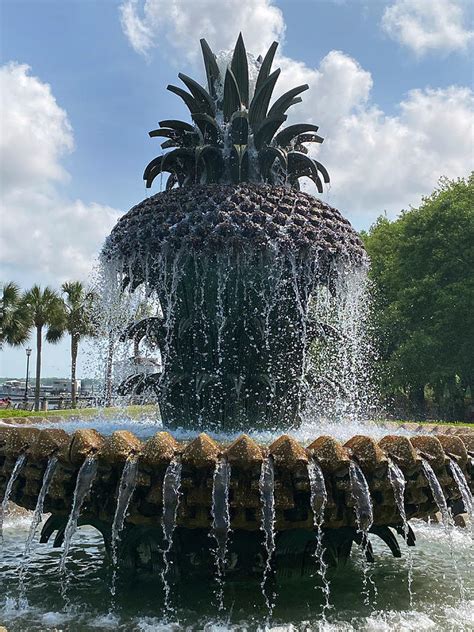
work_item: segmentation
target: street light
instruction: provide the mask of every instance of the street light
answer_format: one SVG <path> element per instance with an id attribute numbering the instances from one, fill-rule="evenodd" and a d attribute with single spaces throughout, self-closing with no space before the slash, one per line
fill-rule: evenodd
<path id="1" fill-rule="evenodd" d="M 29 371 L 29 362 L 32 351 L 32 349 L 30 348 L 26 348 L 26 355 L 27 357 L 26 372 L 25 388 L 24 399 L 26 405 L 28 398 L 28 391 Z"/>

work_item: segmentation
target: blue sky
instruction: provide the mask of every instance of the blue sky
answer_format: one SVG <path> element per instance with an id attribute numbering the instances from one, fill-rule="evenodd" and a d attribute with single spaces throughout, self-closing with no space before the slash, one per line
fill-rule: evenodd
<path id="1" fill-rule="evenodd" d="M 178 83 L 178 70 L 202 79 L 198 38 L 205 36 L 215 51 L 230 48 L 241 29 L 249 51 L 259 55 L 274 38 L 282 42 L 276 63 L 282 67 L 281 90 L 306 81 L 312 87 L 294 113 L 294 120 L 316 122 L 326 140 L 319 153 L 332 176 L 332 185 L 323 197 L 349 217 L 357 229 L 367 228 L 384 210 L 392 217 L 433 189 L 440 176 L 463 177 L 473 168 L 472 132 L 473 110 L 472 76 L 473 4 L 462 0 L 318 1 L 272 0 L 175 0 L 174 4 L 163 0 L 87 1 L 2 1 L 1 5 L 2 181 L 2 226 L 1 237 L 2 279 L 15 279 L 23 288 L 36 282 L 57 286 L 69 277 L 86 279 L 93 259 L 117 218 L 146 195 L 141 177 L 144 165 L 160 151 L 147 134 L 161 119 L 187 117 L 179 99 L 165 90 L 168 83 Z M 44 375 L 68 374 L 66 344 L 47 349 L 44 358 Z M 2 351 L 0 375 L 23 374 L 24 350 Z"/>

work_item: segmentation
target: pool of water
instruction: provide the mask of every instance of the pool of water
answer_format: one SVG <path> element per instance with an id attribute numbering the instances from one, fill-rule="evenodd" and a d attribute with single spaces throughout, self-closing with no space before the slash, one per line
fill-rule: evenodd
<path id="1" fill-rule="evenodd" d="M 58 631 L 81 632 L 103 630 L 117 630 L 125 632 L 203 631 L 210 632 L 271 630 L 275 632 L 292 632 L 320 630 L 325 632 L 380 631 L 474 631 L 474 611 L 473 550 L 470 530 L 454 528 L 448 533 L 443 526 L 413 521 L 418 546 L 412 550 L 412 599 L 408 589 L 409 560 L 408 551 L 403 545 L 403 559 L 395 559 L 374 539 L 376 561 L 369 569 L 370 596 L 367 603 L 363 587 L 363 561 L 356 549 L 346 566 L 329 571 L 331 607 L 324 620 L 321 615 L 324 601 L 317 578 L 276 586 L 273 615 L 269 620 L 259 582 L 225 584 L 224 589 L 224 612 L 218 613 L 217 585 L 200 582 L 177 584 L 171 590 L 171 614 L 163 615 L 163 585 L 160 577 L 139 577 L 129 574 L 119 576 L 114 606 L 110 594 L 111 567 L 100 534 L 90 527 L 81 527 L 74 537 L 64 576 L 58 570 L 61 549 L 53 549 L 51 545 L 35 545 L 25 576 L 26 601 L 20 602 L 19 568 L 30 522 L 30 515 L 7 517 L 4 527 L 4 544 L 0 556 L 0 625 L 6 626 L 9 632 Z"/>

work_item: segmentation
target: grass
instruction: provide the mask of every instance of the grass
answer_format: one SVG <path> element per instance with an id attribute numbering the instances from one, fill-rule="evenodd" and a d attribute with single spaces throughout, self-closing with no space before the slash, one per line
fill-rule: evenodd
<path id="1" fill-rule="evenodd" d="M 465 426 L 469 427 L 474 425 L 472 422 L 462 421 L 451 421 L 429 420 L 406 420 L 390 419 L 385 420 L 377 420 L 382 423 L 387 421 L 399 424 L 412 423 L 418 424 L 451 426 Z"/>
<path id="2" fill-rule="evenodd" d="M 50 418 L 59 417 L 63 418 L 76 417 L 81 417 L 81 418 L 98 416 L 111 417 L 118 416 L 139 417 L 144 415 L 155 414 L 159 411 L 156 405 L 133 405 L 125 407 L 93 408 L 66 409 L 46 411 L 27 411 L 12 409 L 0 409 L 0 419 L 4 418 L 19 417 L 43 417 Z"/>

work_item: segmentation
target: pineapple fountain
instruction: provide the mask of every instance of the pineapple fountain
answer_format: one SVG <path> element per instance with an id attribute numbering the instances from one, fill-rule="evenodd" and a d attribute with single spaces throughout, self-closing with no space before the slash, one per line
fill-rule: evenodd
<path id="1" fill-rule="evenodd" d="M 126 429 L 106 436 L 92 429 L 79 429 L 71 437 L 64 430 L 6 425 L 0 428 L 0 526 L 9 500 L 35 512 L 23 559 L 27 559 L 43 513 L 51 514 L 41 530 L 41 543 L 54 536 L 54 546 L 63 546 L 60 567 L 64 573 L 72 537 L 80 524 L 92 525 L 101 533 L 112 562 L 111 595 L 115 598 L 118 568 L 153 573 L 163 583 L 165 611 L 171 612 L 172 583 L 186 577 L 207 576 L 217 581 L 217 606 L 224 608 L 224 580 L 253 578 L 260 582 L 268 613 L 274 609 L 273 580 L 320 577 L 326 602 L 322 614 L 329 608 L 328 568 L 348 559 L 354 543 L 360 545 L 364 559 L 364 591 L 370 592 L 366 564 L 375 558 L 369 534 L 380 537 L 396 558 L 402 556 L 397 534 L 411 547 L 416 543 L 409 519 L 431 516 L 438 508 L 448 525 L 454 512 L 472 511 L 472 463 L 474 436 L 468 432 L 422 435 L 353 436 L 344 444 L 327 434 L 302 443 L 286 433 L 260 443 L 250 436 L 254 432 L 294 431 L 323 400 L 313 396 L 329 384 L 332 399 L 343 389 L 340 356 L 329 354 L 332 378 L 324 374 L 324 362 L 314 360 L 327 338 L 346 350 L 354 341 L 321 317 L 321 306 L 341 299 L 353 277 L 366 269 L 368 263 L 360 238 L 338 211 L 300 189 L 300 178 L 309 178 L 321 193 L 330 176 L 323 165 L 308 154 L 307 144 L 323 142 L 314 124 L 285 125 L 288 110 L 309 86 L 297 86 L 270 103 L 280 70 L 271 71 L 277 44 L 272 45 L 263 59 L 250 63 L 241 35 L 229 63 L 219 63 L 204 39 L 201 43 L 208 89 L 183 74 L 178 75 L 187 89 L 168 86 L 188 107 L 192 121 L 164 120 L 149 136 L 164 138 L 162 149 L 171 149 L 150 162 L 143 175 L 148 188 L 158 179 L 165 190 L 139 203 L 120 219 L 103 248 L 103 261 L 123 292 L 133 293 L 138 287 L 157 298 L 160 312 L 130 325 L 124 335 L 135 340 L 148 339 L 160 348 L 160 372 L 129 375 L 120 386 L 121 393 L 138 394 L 152 390 L 159 404 L 164 429 L 144 442 Z M 172 429 L 186 429 L 189 440 L 176 440 Z M 351 375 L 358 369 L 345 357 L 345 370 Z"/>

